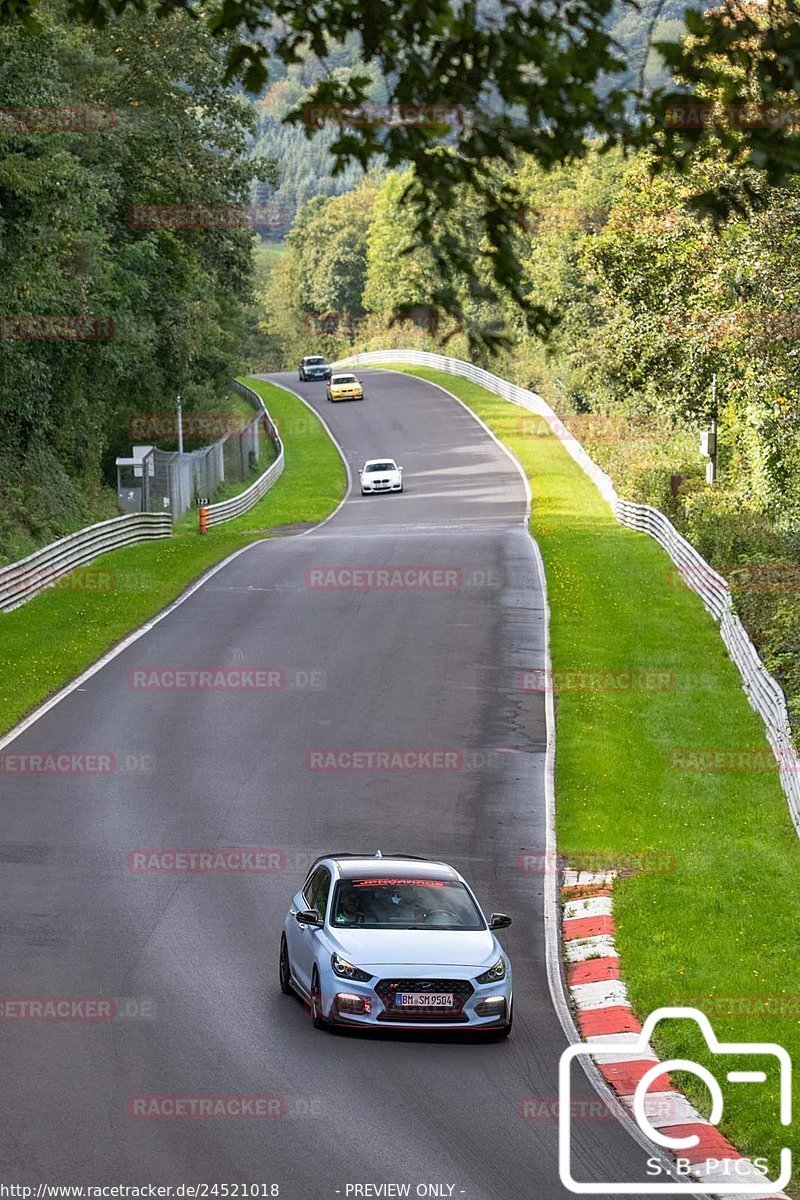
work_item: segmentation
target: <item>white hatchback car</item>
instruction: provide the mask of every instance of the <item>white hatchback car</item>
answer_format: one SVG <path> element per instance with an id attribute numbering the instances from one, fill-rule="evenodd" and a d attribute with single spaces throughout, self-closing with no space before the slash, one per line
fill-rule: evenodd
<path id="1" fill-rule="evenodd" d="M 466 881 L 448 864 L 409 856 L 382 856 L 379 851 L 375 857 L 351 854 L 331 854 L 314 861 L 304 884 L 294 897 L 285 920 L 280 948 L 280 986 L 285 995 L 295 992 L 307 1002 L 315 1028 L 333 1024 L 370 1029 L 382 1028 L 484 1031 L 507 1037 L 512 1026 L 512 979 L 510 962 L 493 931 L 511 925 L 511 917 L 493 912 L 488 922 Z"/>
<path id="2" fill-rule="evenodd" d="M 382 459 L 368 460 L 359 471 L 362 495 L 380 492 L 403 492 L 403 468 L 392 459 Z"/>

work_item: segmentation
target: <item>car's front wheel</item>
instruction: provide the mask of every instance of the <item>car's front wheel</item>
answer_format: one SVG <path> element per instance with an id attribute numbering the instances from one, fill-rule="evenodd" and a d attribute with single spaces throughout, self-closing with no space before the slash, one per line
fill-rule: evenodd
<path id="1" fill-rule="evenodd" d="M 286 995 L 293 994 L 293 989 L 291 985 L 291 971 L 288 953 L 288 948 L 285 934 L 282 934 L 280 948 L 279 969 L 280 985 L 282 993 Z"/>
<path id="2" fill-rule="evenodd" d="M 311 986 L 310 1003 L 312 1022 L 315 1029 L 323 1029 L 327 1026 L 323 1014 L 323 1007 L 319 975 L 315 965 L 313 972 Z"/>

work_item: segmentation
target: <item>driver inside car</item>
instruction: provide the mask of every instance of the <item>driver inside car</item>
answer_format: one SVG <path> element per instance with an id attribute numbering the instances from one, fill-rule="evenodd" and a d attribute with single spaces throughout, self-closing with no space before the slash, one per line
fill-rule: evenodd
<path id="1" fill-rule="evenodd" d="M 337 923 L 358 924 L 364 923 L 366 919 L 361 907 L 360 900 L 356 893 L 350 889 L 348 890 L 343 890 L 339 904 L 339 910 L 336 917 Z"/>

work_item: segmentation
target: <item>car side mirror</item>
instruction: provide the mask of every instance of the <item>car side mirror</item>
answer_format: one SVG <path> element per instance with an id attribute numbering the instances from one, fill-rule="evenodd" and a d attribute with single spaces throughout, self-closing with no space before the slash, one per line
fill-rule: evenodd
<path id="1" fill-rule="evenodd" d="M 490 930 L 505 928 L 512 924 L 512 918 L 505 914 L 497 912 L 491 914 L 489 925 Z"/>
<path id="2" fill-rule="evenodd" d="M 299 925 L 303 926 L 322 927 L 323 923 L 323 919 L 316 910 L 301 910 L 296 913 L 296 919 Z"/>

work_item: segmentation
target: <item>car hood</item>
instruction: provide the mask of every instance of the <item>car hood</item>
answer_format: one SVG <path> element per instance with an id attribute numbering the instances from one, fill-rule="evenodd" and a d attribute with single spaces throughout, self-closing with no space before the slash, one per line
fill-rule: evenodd
<path id="1" fill-rule="evenodd" d="M 395 469 L 385 471 L 364 473 L 363 478 L 368 482 L 379 479 L 384 479 L 399 480 L 401 474 L 400 470 Z"/>
<path id="2" fill-rule="evenodd" d="M 497 957 L 499 952 L 496 940 L 490 931 L 383 930 L 350 929 L 346 930 L 337 929 L 333 934 L 343 956 L 358 966 L 412 965 L 477 967 L 486 964 L 493 954 Z"/>

